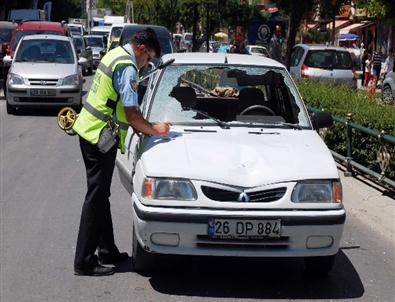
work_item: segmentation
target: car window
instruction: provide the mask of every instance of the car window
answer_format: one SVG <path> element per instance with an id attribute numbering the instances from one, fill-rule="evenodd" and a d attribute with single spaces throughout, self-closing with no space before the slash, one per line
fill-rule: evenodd
<path id="1" fill-rule="evenodd" d="M 12 34 L 13 29 L 9 28 L 3 28 L 1 29 L 0 30 L 0 43 L 7 42 L 7 43 L 11 40 Z"/>
<path id="2" fill-rule="evenodd" d="M 335 61 L 334 66 L 335 69 L 346 69 L 344 70 L 352 69 L 353 66 L 353 62 L 350 53 L 346 51 L 336 51 Z"/>
<path id="3" fill-rule="evenodd" d="M 322 68 L 324 69 L 333 68 L 335 63 L 335 59 L 336 51 L 334 50 L 309 50 L 304 63 L 306 66 L 316 68 Z"/>
<path id="4" fill-rule="evenodd" d="M 219 66 L 215 67 L 208 65 L 167 66 L 159 80 L 154 97 L 151 103 L 149 122 L 157 122 L 167 120 L 177 124 L 189 124 L 193 123 L 210 124 L 211 120 L 191 110 L 186 110 L 182 108 L 178 95 L 197 100 L 197 109 L 205 112 L 218 119 L 239 124 L 237 117 L 241 110 L 254 105 L 262 105 L 270 108 L 281 120 L 307 127 L 309 123 L 297 90 L 285 70 L 279 68 L 226 66 Z"/>
<path id="5" fill-rule="evenodd" d="M 15 50 L 20 40 L 23 36 L 39 34 L 46 34 L 59 35 L 63 35 L 63 33 L 59 31 L 43 30 L 19 30 L 21 31 L 16 31 L 12 47 L 12 50 Z"/>
<path id="6" fill-rule="evenodd" d="M 119 38 L 121 35 L 123 27 L 114 27 L 112 30 L 111 34 L 111 38 Z"/>
<path id="7" fill-rule="evenodd" d="M 302 47 L 295 47 L 293 51 L 291 56 L 291 60 L 290 65 L 293 66 L 298 66 L 303 55 L 304 51 Z"/>
<path id="8" fill-rule="evenodd" d="M 72 51 L 71 44 L 67 41 L 51 40 L 47 39 L 43 40 L 28 40 L 22 41 L 20 46 L 15 56 L 15 62 L 26 62 L 49 63 L 72 64 L 74 63 L 73 49 Z"/>
<path id="9" fill-rule="evenodd" d="M 78 35 L 81 34 L 81 30 L 80 27 L 73 26 L 69 26 L 70 31 L 73 33 Z"/>
<path id="10" fill-rule="evenodd" d="M 84 50 L 85 49 L 83 41 L 81 38 L 73 38 L 73 43 L 76 49 L 80 50 Z"/>
<path id="11" fill-rule="evenodd" d="M 100 47 L 102 48 L 104 44 L 103 43 L 103 38 L 99 37 L 88 37 L 86 38 L 87 42 L 87 45 L 91 47 Z"/>

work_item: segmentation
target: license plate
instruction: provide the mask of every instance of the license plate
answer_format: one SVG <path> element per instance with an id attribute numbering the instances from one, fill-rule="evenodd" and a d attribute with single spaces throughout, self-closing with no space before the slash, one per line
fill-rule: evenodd
<path id="1" fill-rule="evenodd" d="M 55 90 L 39 89 L 31 89 L 31 95 L 36 96 L 54 96 L 56 95 L 56 91 Z"/>
<path id="2" fill-rule="evenodd" d="M 281 219 L 271 220 L 260 220 L 216 219 L 210 219 L 208 225 L 208 236 L 212 238 L 232 238 L 249 239 L 253 238 L 274 237 L 281 237 Z"/>

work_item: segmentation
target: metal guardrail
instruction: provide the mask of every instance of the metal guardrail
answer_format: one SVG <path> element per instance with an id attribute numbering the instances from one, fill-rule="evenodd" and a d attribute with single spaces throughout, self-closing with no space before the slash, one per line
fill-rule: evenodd
<path id="1" fill-rule="evenodd" d="M 385 173 L 389 165 L 391 157 L 385 145 L 385 142 L 395 145 L 395 137 L 387 134 L 383 131 L 380 131 L 368 128 L 352 122 L 352 115 L 351 113 L 345 118 L 332 115 L 333 121 L 346 125 L 347 137 L 347 155 L 345 156 L 338 153 L 332 150 L 330 150 L 335 159 L 337 159 L 344 163 L 347 169 L 346 176 L 352 176 L 354 173 L 354 169 L 356 169 L 375 178 L 378 182 L 385 183 L 395 189 L 395 181 L 385 176 Z M 380 166 L 381 173 L 378 173 L 353 160 L 352 153 L 353 155 L 352 140 L 352 129 L 355 129 L 366 134 L 377 138 L 379 142 L 380 146 L 378 150 L 378 156 L 377 160 Z M 308 110 L 311 112 L 318 112 L 322 110 L 308 106 Z M 320 136 L 324 139 L 326 135 L 326 128 L 320 131 Z"/>

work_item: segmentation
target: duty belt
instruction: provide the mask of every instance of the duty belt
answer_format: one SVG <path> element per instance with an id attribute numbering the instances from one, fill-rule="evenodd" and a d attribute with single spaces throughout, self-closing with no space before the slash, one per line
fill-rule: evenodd
<path id="1" fill-rule="evenodd" d="M 128 130 L 129 124 L 118 120 L 119 119 L 115 119 L 111 116 L 105 114 L 95 108 L 90 104 L 88 102 L 86 103 L 85 103 L 83 107 L 90 113 L 97 118 L 105 122 L 107 122 L 112 119 L 115 123 L 119 125 L 120 128 L 124 130 Z"/>

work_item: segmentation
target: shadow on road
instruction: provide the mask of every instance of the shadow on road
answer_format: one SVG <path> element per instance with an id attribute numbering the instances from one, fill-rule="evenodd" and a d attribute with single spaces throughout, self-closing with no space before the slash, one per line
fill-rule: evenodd
<path id="1" fill-rule="evenodd" d="M 169 258 L 160 270 L 149 275 L 149 281 L 154 290 L 164 294 L 191 296 L 225 298 L 286 299 L 336 299 L 357 298 L 363 296 L 364 288 L 358 274 L 345 254 L 340 251 L 334 268 L 328 276 L 321 278 L 308 276 L 303 271 L 303 261 L 296 259 L 275 259 L 257 260 L 233 258 L 207 258 L 203 257 L 195 258 Z"/>

